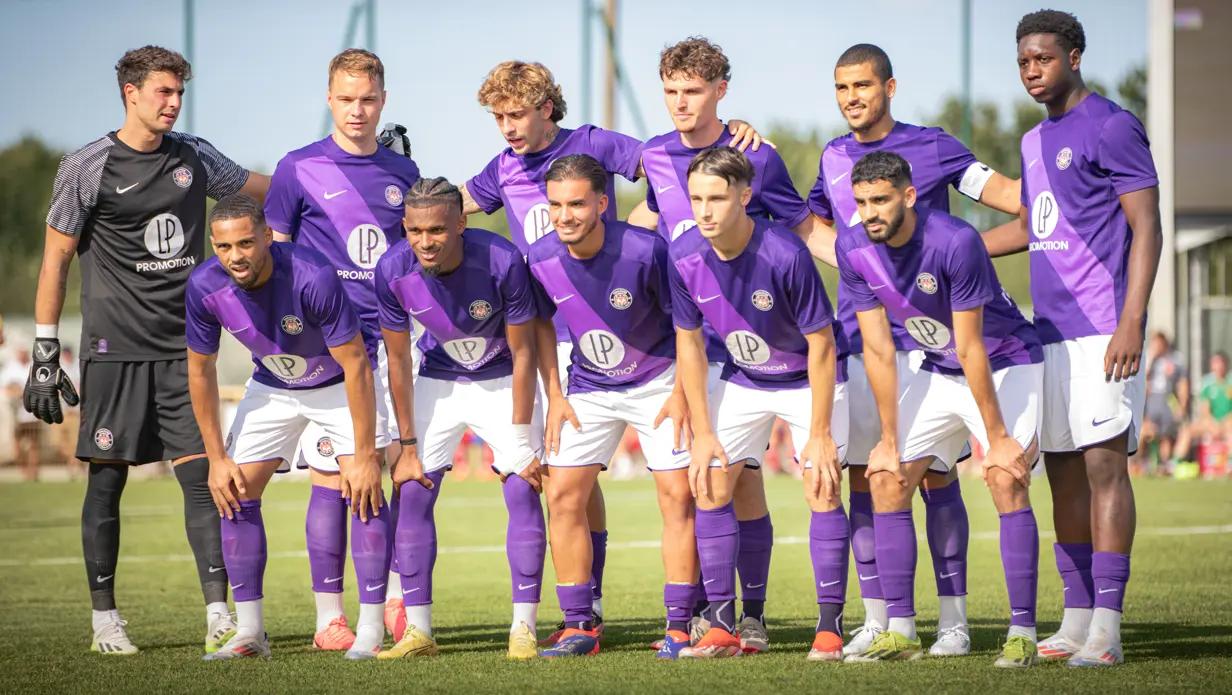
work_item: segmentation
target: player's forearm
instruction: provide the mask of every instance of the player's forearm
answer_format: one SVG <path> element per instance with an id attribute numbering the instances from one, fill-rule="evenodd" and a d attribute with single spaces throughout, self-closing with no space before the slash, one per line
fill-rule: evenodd
<path id="1" fill-rule="evenodd" d="M 645 200 L 641 200 L 629 214 L 626 220 L 628 224 L 644 228 L 650 230 L 656 230 L 658 222 L 658 214 L 650 210 Z"/>
<path id="2" fill-rule="evenodd" d="M 554 327 L 549 319 L 536 319 L 534 328 L 535 334 L 535 353 L 540 375 L 544 385 L 545 392 L 549 398 L 565 397 L 560 385 L 559 368 L 557 357 Z"/>
<path id="3" fill-rule="evenodd" d="M 1015 219 L 981 233 L 981 237 L 990 256 L 999 257 L 1018 253 L 1027 249 L 1029 241 L 1025 213 Z"/>
<path id="4" fill-rule="evenodd" d="M 534 340 L 523 340 L 518 342 L 510 341 L 513 364 L 513 405 L 512 424 L 519 425 L 531 424 L 536 386 L 535 384 L 536 368 Z"/>
<path id="5" fill-rule="evenodd" d="M 712 433 L 708 409 L 707 380 L 707 364 L 704 344 L 700 329 L 689 331 L 677 330 L 677 380 L 681 383 L 690 415 L 690 425 L 695 436 Z"/>
<path id="6" fill-rule="evenodd" d="M 990 440 L 1008 436 L 996 395 L 996 391 L 986 350 L 981 339 L 977 340 L 973 338 L 958 344 L 958 358 L 969 388 L 973 396 Z"/>
<path id="7" fill-rule="evenodd" d="M 373 372 L 366 359 L 352 359 L 350 364 L 344 366 L 344 380 L 348 406 L 353 421 L 355 444 L 355 457 L 357 461 L 373 460 L 367 457 L 375 456 L 375 397 L 373 379 Z"/>
<path id="8" fill-rule="evenodd" d="M 49 228 L 37 285 L 34 312 L 36 325 L 58 325 L 66 295 L 67 278 L 75 250 L 76 244 L 55 243 L 60 241 L 55 236 L 64 236 L 59 232 Z"/>
<path id="9" fill-rule="evenodd" d="M 812 398 L 810 430 L 810 437 L 821 436 L 831 437 L 831 422 L 832 418 L 836 371 L 835 346 L 832 329 L 828 328 L 819 333 L 806 336 L 808 340 L 808 377 Z"/>
<path id="10" fill-rule="evenodd" d="M 837 259 L 835 247 L 837 236 L 836 230 L 830 223 L 811 213 L 807 218 L 796 227 L 795 231 L 805 242 L 812 256 L 832 267 L 837 267 Z"/>
<path id="11" fill-rule="evenodd" d="M 1021 207 L 1021 179 L 1012 179 L 995 172 L 985 185 L 980 194 L 979 201 L 983 205 L 1007 214 L 1017 215 Z"/>
<path id="12" fill-rule="evenodd" d="M 411 354 L 409 333 L 383 330 L 389 365 L 389 388 L 395 417 L 398 424 L 399 436 L 402 440 L 415 437 L 414 422 L 413 368 Z"/>
<path id="13" fill-rule="evenodd" d="M 259 202 L 263 202 L 268 192 L 271 181 L 271 177 L 260 173 L 249 171 L 247 179 L 239 192 L 253 198 Z"/>
<path id="14" fill-rule="evenodd" d="M 201 355 L 190 350 L 188 361 L 188 383 L 193 414 L 202 437 L 207 457 L 211 461 L 225 458 L 226 454 L 221 428 L 220 407 L 220 398 L 215 367 L 216 355 Z"/>
<path id="15" fill-rule="evenodd" d="M 1127 289 L 1120 322 L 1143 321 L 1158 268 L 1162 247 L 1162 233 L 1158 203 L 1158 189 L 1153 187 L 1121 196 L 1122 205 L 1133 233 L 1131 241 L 1127 273 Z"/>
<path id="16" fill-rule="evenodd" d="M 881 439 L 890 442 L 897 442 L 898 397 L 896 348 L 888 321 L 883 309 L 857 312 L 858 325 L 863 338 L 863 361 L 870 389 L 873 394 L 881 425 Z"/>
<path id="17" fill-rule="evenodd" d="M 462 196 L 463 206 L 463 214 L 465 215 L 476 214 L 482 212 L 481 208 L 474 200 L 469 192 L 466 183 L 458 187 Z"/>

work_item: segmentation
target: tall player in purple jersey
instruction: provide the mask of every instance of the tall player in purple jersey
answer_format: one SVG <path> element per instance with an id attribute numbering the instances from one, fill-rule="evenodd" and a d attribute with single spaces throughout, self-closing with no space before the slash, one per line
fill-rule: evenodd
<path id="1" fill-rule="evenodd" d="M 553 557 L 566 629 L 553 646 L 542 652 L 545 657 L 592 655 L 599 651 L 599 634 L 592 622 L 589 576 L 591 544 L 586 533 L 586 506 L 597 477 L 615 452 L 627 426 L 636 429 L 656 484 L 663 522 L 662 547 L 665 575 L 666 636 L 658 657 L 672 659 L 689 643 L 688 628 L 697 582 L 697 556 L 693 538 L 693 507 L 688 485 L 684 397 L 674 377 L 674 340 L 667 275 L 667 243 L 655 233 L 617 221 L 604 221 L 608 173 L 599 161 L 586 155 L 568 155 L 555 161 L 545 175 L 555 233 L 533 243 L 528 259 L 536 283 L 555 306 L 558 325 L 564 325 L 571 338 L 567 399 L 560 387 L 551 330 L 541 325 L 537 346 L 550 400 L 546 439 L 552 478 L 548 493 Z"/>
<path id="2" fill-rule="evenodd" d="M 986 450 L 984 477 L 1000 517 L 1001 554 L 1010 604 L 1009 635 L 995 666 L 1010 668 L 1030 667 L 1036 660 L 1035 602 L 1038 573 L 1038 531 L 1029 498 L 1030 469 L 1038 456 L 1042 350 L 1035 331 L 1001 288 L 980 235 L 966 223 L 941 211 L 918 205 L 909 162 L 896 153 L 881 151 L 863 156 L 849 174 L 865 234 L 842 234 L 836 253 L 861 327 L 867 374 L 880 417 L 880 439 L 869 456 L 867 470 L 873 498 L 876 563 L 889 614 L 888 626 L 865 651 L 847 656 L 850 661 L 912 660 L 924 654 L 915 628 L 914 579 L 917 547 L 911 508 L 913 492 L 931 466 L 954 467 L 971 434 Z M 922 368 L 904 373 L 898 369 L 891 325 L 898 325 L 925 354 Z"/>
<path id="3" fill-rule="evenodd" d="M 840 501 L 841 469 L 848 428 L 843 369 L 838 362 L 831 306 L 806 245 L 787 228 L 750 217 L 746 212 L 756 171 L 748 158 L 732 148 L 714 148 L 697 155 L 686 173 L 693 214 L 698 225 L 672 241 L 670 276 L 679 376 L 685 391 L 693 434 L 689 480 L 697 505 L 695 528 L 710 627 L 697 643 L 680 651 L 682 658 L 734 657 L 742 652 L 734 605 L 736 572 L 741 538 L 732 495 L 747 465 L 761 463 L 776 416 L 788 422 L 805 475 L 805 496 L 811 509 L 810 548 L 814 563 L 819 618 L 810 660 L 841 659 L 841 614 L 845 590 L 848 523 Z M 729 350 L 718 383 L 709 387 L 702 324 L 709 324 Z"/>
<path id="4" fill-rule="evenodd" d="M 675 128 L 644 143 L 640 158 L 647 178 L 646 203 L 659 232 L 670 241 L 695 225 L 688 189 L 687 171 L 693 158 L 703 150 L 726 143 L 727 129 L 717 115 L 718 104 L 726 95 L 731 74 L 730 63 L 720 47 L 701 37 L 692 37 L 662 50 L 659 66 L 665 104 Z M 737 567 L 744 607 L 737 632 L 746 653 L 766 651 L 770 646 L 763 618 L 773 542 L 773 528 L 766 500 L 760 466 L 747 464 L 734 492 L 734 505 L 740 528 L 740 555 Z M 778 226 L 790 228 L 807 241 L 820 220 L 811 213 L 795 188 L 783 160 L 773 147 L 765 147 L 745 153 L 755 170 L 746 212 L 757 220 L 774 220 Z M 728 354 L 722 341 L 708 329 L 705 333 L 708 361 L 718 370 Z M 827 262 L 834 263 L 832 253 Z"/>
<path id="5" fill-rule="evenodd" d="M 1016 30 L 1020 78 L 1031 97 L 1047 107 L 1047 118 L 1022 137 L 1023 211 L 1018 220 L 998 230 L 1005 233 L 994 254 L 1029 249 L 1034 319 L 1045 349 L 1044 423 L 1041 442 L 1053 497 L 1057 567 L 1065 587 L 1065 609 L 1060 631 L 1039 645 L 1043 659 L 1068 659 L 1071 666 L 1111 666 L 1123 661 L 1120 625 L 1136 519 L 1135 505 L 1128 470 L 1128 456 L 1137 445 L 1145 397 L 1141 361 L 1146 310 L 1162 246 L 1157 177 L 1144 127 L 1132 114 L 1085 86 L 1080 69 L 1086 43 L 1083 28 L 1074 16 L 1052 9 L 1024 15 Z"/>
<path id="6" fill-rule="evenodd" d="M 896 86 L 890 59 L 879 46 L 859 43 L 847 49 L 837 60 L 834 75 L 836 102 L 852 132 L 828 142 L 821 155 L 817 180 L 808 198 L 811 210 L 836 228 L 838 235 L 864 236 L 849 177 L 854 161 L 873 151 L 893 151 L 910 162 L 919 204 L 937 210 L 949 212 L 949 187 L 1002 213 L 1018 214 L 1019 183 L 983 166 L 963 144 L 942 130 L 897 122 L 889 111 Z M 865 610 L 865 621 L 845 647 L 847 653 L 861 653 L 887 624 L 886 607 L 875 562 L 872 503 L 863 468 L 879 434 L 876 410 L 866 378 L 859 330 L 849 288 L 840 274 L 838 289 L 838 316 L 853 356 L 848 363 L 850 409 L 859 416 L 852 419 L 848 453 L 852 549 Z M 925 504 L 927 534 L 939 601 L 938 636 L 928 652 L 934 656 L 959 656 L 971 651 L 966 615 L 968 519 L 956 473 L 939 464 L 924 476 L 920 489 Z M 912 341 L 902 329 L 893 328 L 899 366 L 905 371 L 918 365 L 919 354 L 911 355 Z M 816 235 L 809 246 L 827 251 Z"/>
<path id="7" fill-rule="evenodd" d="M 377 354 L 377 445 L 385 449 L 397 435 L 389 414 L 384 347 L 380 342 L 374 279 L 376 263 L 388 247 L 403 235 L 401 225 L 403 194 L 420 176 L 414 161 L 378 144 L 376 133 L 385 99 L 383 65 L 377 56 L 360 49 L 346 50 L 331 59 L 328 72 L 328 103 L 334 122 L 333 132 L 323 139 L 287 154 L 276 168 L 264 209 L 274 236 L 318 251 L 332 262 L 352 304 L 360 318 L 365 339 Z M 301 442 L 297 463 L 310 469 L 312 489 L 305 525 L 317 616 L 314 646 L 323 650 L 346 650 L 355 639 L 341 607 L 346 546 L 346 505 L 340 497 L 336 461 L 329 455 L 324 433 L 310 425 Z M 394 636 L 401 634 L 403 610 L 396 573 L 389 577 L 385 623 Z M 388 447 L 387 456 L 396 458 L 396 447 Z"/>
<path id="8" fill-rule="evenodd" d="M 408 242 L 395 244 L 377 266 L 377 291 L 382 329 L 390 360 L 390 386 L 403 446 L 393 473 L 399 507 L 395 540 L 407 626 L 394 647 L 378 658 L 430 655 L 438 652 L 431 626 L 432 580 L 437 544 L 434 507 L 464 430 L 470 427 L 493 449 L 509 517 L 505 544 L 512 577 L 513 613 L 508 654 L 513 660 L 537 657 L 536 623 L 546 542 L 544 520 L 538 494 L 542 487 L 539 463 L 542 445 L 541 415 L 536 408 L 535 320 L 541 313 L 525 262 L 516 248 L 503 238 L 484 230 L 467 228 L 459 190 L 443 178 L 421 179 L 406 193 L 404 225 Z M 411 341 L 412 317 L 423 327 L 420 373 L 412 385 Z"/>
<path id="9" fill-rule="evenodd" d="M 343 498 L 349 498 L 353 509 L 352 548 L 361 601 L 359 633 L 346 657 L 350 659 L 374 659 L 384 635 L 380 617 L 393 535 L 381 487 L 380 463 L 375 443 L 374 354 L 362 338 L 360 323 L 329 260 L 314 251 L 290 244 L 274 244 L 258 202 L 239 194 L 219 201 L 209 216 L 213 257 L 191 275 L 186 296 L 189 391 L 210 462 L 210 488 L 221 517 L 223 555 L 236 604 L 237 634 L 207 660 L 271 655 L 263 618 L 263 577 L 267 559 L 266 535 L 261 508 L 261 494 L 277 468 L 289 461 L 308 422 L 319 424 L 331 441 L 330 455 L 338 458 Z M 223 328 L 252 352 L 254 370 L 225 441 L 221 430 L 216 364 L 220 336 Z"/>

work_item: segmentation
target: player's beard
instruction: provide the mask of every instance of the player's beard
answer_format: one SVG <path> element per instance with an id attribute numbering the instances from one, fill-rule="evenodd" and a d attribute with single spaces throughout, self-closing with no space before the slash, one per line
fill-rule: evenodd
<path id="1" fill-rule="evenodd" d="M 865 227 L 869 240 L 875 243 L 885 243 L 896 236 L 903 224 L 905 216 L 905 208 L 900 208 L 894 216 L 884 222 L 884 226 L 880 231 L 876 232 L 868 230 L 869 220 L 862 223 Z M 874 218 L 873 222 L 882 222 L 881 218 Z"/>
<path id="2" fill-rule="evenodd" d="M 562 243 L 571 246 L 582 243 L 587 240 L 594 231 L 598 225 L 598 218 L 594 218 L 588 225 L 580 226 L 581 234 L 569 240 L 561 237 Z M 559 229 L 558 234 L 559 237 Z"/>

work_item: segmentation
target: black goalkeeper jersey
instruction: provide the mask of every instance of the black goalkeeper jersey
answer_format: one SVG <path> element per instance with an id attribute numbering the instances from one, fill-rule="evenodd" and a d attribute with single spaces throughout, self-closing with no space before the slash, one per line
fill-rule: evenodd
<path id="1" fill-rule="evenodd" d="M 217 199 L 239 191 L 247 179 L 247 171 L 220 153 L 205 140 L 175 131 L 164 136 L 158 149 L 140 153 L 121 142 L 114 131 L 61 159 L 46 224 L 62 233 L 80 237 L 77 250 L 81 263 L 83 320 L 81 342 L 82 357 L 89 360 L 130 361 L 181 359 L 185 357 L 185 288 L 189 274 L 204 258 L 206 196 Z"/>

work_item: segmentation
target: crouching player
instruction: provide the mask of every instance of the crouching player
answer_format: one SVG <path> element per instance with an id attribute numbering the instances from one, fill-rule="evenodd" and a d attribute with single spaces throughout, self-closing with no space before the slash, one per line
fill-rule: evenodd
<path id="1" fill-rule="evenodd" d="M 398 509 L 395 542 L 407 626 L 392 649 L 379 653 L 381 659 L 437 654 L 431 626 L 432 578 L 437 549 L 434 507 L 464 430 L 468 427 L 492 447 L 509 517 L 505 544 L 512 577 L 513 617 L 507 656 L 517 660 L 538 655 L 535 631 L 546 543 L 545 526 L 538 494 L 541 489 L 539 458 L 542 444 L 541 416 L 535 412 L 536 370 L 533 347 L 535 318 L 541 314 L 524 260 L 514 245 L 489 231 L 466 228 L 460 190 L 443 178 L 419 179 L 406 194 L 404 225 L 408 241 L 395 244 L 377 264 L 376 285 L 380 319 L 390 365 L 390 385 L 402 449 L 393 471 Z M 410 330 L 412 317 L 424 327 L 419 343 L 423 355 L 419 375 L 412 387 Z"/>
<path id="2" fill-rule="evenodd" d="M 345 657 L 366 660 L 376 656 L 384 635 L 383 608 L 392 536 L 380 484 L 380 465 L 375 446 L 375 414 L 372 355 L 365 348 L 357 318 L 329 261 L 312 250 L 288 244 L 274 244 L 259 204 L 242 193 L 221 199 L 208 216 L 214 256 L 190 276 L 186 298 L 189 390 L 210 463 L 209 487 L 222 517 L 222 552 L 236 603 L 237 634 L 207 660 L 271 655 L 262 613 L 262 587 L 267 555 L 260 496 L 275 470 L 294 455 L 301 433 L 311 423 L 323 427 L 341 472 L 332 474 L 352 508 L 352 555 L 360 591 L 361 610 L 356 640 Z M 254 370 L 225 443 L 221 431 L 216 363 L 220 334 L 224 328 L 253 354 Z"/>
<path id="3" fill-rule="evenodd" d="M 545 657 L 589 656 L 599 651 L 599 634 L 592 622 L 591 587 L 592 546 L 587 528 L 587 503 L 600 471 L 606 467 L 628 425 L 636 430 L 656 483 L 663 522 L 662 553 L 665 569 L 664 601 L 667 612 L 666 638 L 658 656 L 673 659 L 689 640 L 687 633 L 698 573 L 693 534 L 693 507 L 687 481 L 688 456 L 682 444 L 685 415 L 683 393 L 675 386 L 673 336 L 667 273 L 667 242 L 655 233 L 603 217 L 610 202 L 606 192 L 608 174 L 597 160 L 587 155 L 567 155 L 556 160 L 545 175 L 551 220 L 557 234 L 541 237 L 530 248 L 528 259 L 534 278 L 555 305 L 557 324 L 566 327 L 572 343 L 567 399 L 560 389 L 552 329 L 543 323 L 537 333 L 538 354 L 550 400 L 546 439 L 552 478 L 548 490 L 553 558 L 565 628 L 557 643 L 542 652 Z"/>
<path id="4" fill-rule="evenodd" d="M 864 156 L 851 170 L 852 190 L 866 234 L 841 235 L 837 249 L 840 271 L 850 290 L 864 344 L 865 367 L 880 417 L 882 436 L 870 455 L 868 471 L 873 502 L 876 563 L 888 610 L 888 630 L 877 636 L 865 651 L 847 656 L 851 662 L 918 658 L 923 655 L 914 622 L 914 577 L 918 545 L 911 512 L 912 493 L 935 460 L 952 467 L 972 433 L 986 451 L 984 476 L 1000 518 L 1001 553 L 1011 611 L 1008 638 L 995 665 L 1010 668 L 1030 667 L 1036 660 L 1035 606 L 1038 571 L 1038 532 L 1028 493 L 1030 469 L 1038 456 L 1043 351 L 1035 331 L 1002 289 L 978 232 L 964 222 L 941 211 L 918 207 L 909 164 L 898 154 L 881 151 Z M 925 362 L 919 371 L 897 370 L 891 324 L 901 327 L 925 352 Z M 896 379 L 908 379 L 900 392 Z"/>
<path id="5" fill-rule="evenodd" d="M 746 464 L 761 464 L 776 416 L 789 423 L 795 448 L 805 469 L 805 495 L 812 512 L 810 540 L 820 617 L 810 660 L 838 660 L 841 656 L 841 618 L 847 573 L 848 522 L 840 500 L 840 478 L 848 427 L 844 375 L 836 361 L 838 349 L 832 327 L 834 316 L 819 275 L 803 242 L 788 228 L 750 217 L 744 210 L 752 194 L 753 167 L 745 156 L 730 148 L 714 148 L 696 155 L 688 169 L 688 186 L 696 227 L 681 234 L 670 246 L 673 319 L 677 329 L 677 363 L 691 418 L 693 437 L 689 481 L 697 503 L 695 530 L 711 629 L 693 646 L 682 649 L 679 656 L 696 659 L 740 655 L 741 641 L 735 634 L 735 572 L 739 549 L 739 528 L 732 501 L 733 492 Z M 716 330 L 729 352 L 719 383 L 709 391 L 702 319 Z"/>

